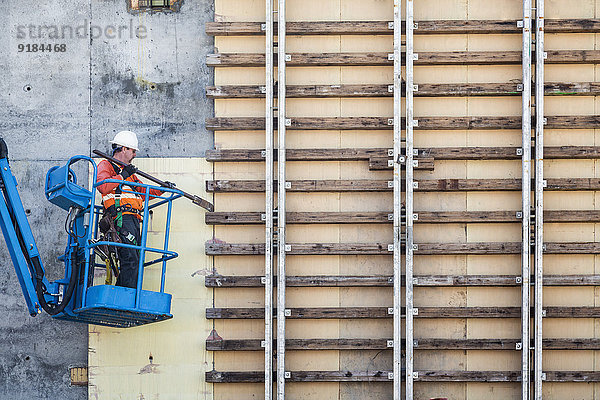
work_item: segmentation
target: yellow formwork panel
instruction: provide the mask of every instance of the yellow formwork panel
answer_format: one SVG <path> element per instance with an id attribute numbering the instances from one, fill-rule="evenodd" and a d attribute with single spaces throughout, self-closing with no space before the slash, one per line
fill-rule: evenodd
<path id="1" fill-rule="evenodd" d="M 181 255 L 167 264 L 165 291 L 172 294 L 172 320 L 128 329 L 109 328 L 89 325 L 89 398 L 94 400 L 131 399 L 212 399 L 212 385 L 204 382 L 204 373 L 212 368 L 212 353 L 206 352 L 204 343 L 212 328 L 212 322 L 204 318 L 204 309 L 212 305 L 212 291 L 205 289 L 203 277 L 212 271 L 212 260 L 204 254 L 203 242 L 212 237 L 212 227 L 204 225 L 204 210 L 194 205 L 188 199 L 181 199 L 174 202 L 171 227 L 170 248 Z M 206 160 L 195 158 L 174 158 L 170 159 L 135 159 L 135 165 L 140 169 L 164 180 L 175 182 L 182 189 L 210 200 L 212 196 L 204 191 L 204 181 L 211 178 L 212 166 Z M 161 248 L 164 235 L 164 215 L 157 211 L 153 214 L 147 244 Z M 145 269 L 144 288 L 158 289 L 161 264 Z"/>

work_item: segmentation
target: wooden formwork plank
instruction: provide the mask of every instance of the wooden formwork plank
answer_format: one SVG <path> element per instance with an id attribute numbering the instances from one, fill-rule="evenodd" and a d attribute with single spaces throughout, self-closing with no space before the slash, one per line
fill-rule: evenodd
<path id="1" fill-rule="evenodd" d="M 415 159 L 426 162 L 438 160 L 485 160 L 520 159 L 516 147 L 440 147 L 438 148 L 418 148 L 418 155 Z M 349 148 L 335 149 L 287 149 L 286 156 L 286 161 L 356 161 L 380 159 L 391 159 L 388 155 L 388 149 L 378 148 Z M 218 149 L 206 151 L 207 160 L 213 162 L 264 162 L 264 151 L 259 149 Z M 589 159 L 600 158 L 600 146 L 553 146 L 544 148 L 545 159 Z"/>
<path id="2" fill-rule="evenodd" d="M 507 275 L 415 275 L 414 280 L 414 286 L 433 287 L 460 287 L 483 286 L 520 286 L 515 276 Z M 297 287 L 388 287 L 393 286 L 392 276 L 287 276 L 286 281 L 286 286 Z M 205 286 L 218 288 L 241 287 L 262 287 L 261 276 L 232 276 L 210 275 L 205 277 Z M 544 286 L 593 286 L 600 285 L 600 275 L 545 275 L 544 280 Z M 402 284 L 406 277 L 402 276 Z"/>
<path id="3" fill-rule="evenodd" d="M 394 31 L 390 21 L 320 21 L 316 22 L 290 21 L 286 23 L 286 34 L 291 35 L 392 35 Z M 418 22 L 418 29 L 414 31 L 414 35 L 437 34 L 486 34 L 519 33 L 522 28 L 517 28 L 517 20 L 432 20 Z M 231 36 L 264 35 L 263 22 L 207 22 L 205 29 L 207 35 L 218 36 Z M 547 19 L 545 23 L 545 32 L 550 33 L 595 33 L 600 32 L 600 19 Z M 404 21 L 401 28 L 405 29 Z"/>
<path id="4" fill-rule="evenodd" d="M 392 318 L 387 307 L 323 307 L 319 308 L 290 308 L 290 315 L 285 317 L 292 319 L 371 319 Z M 418 314 L 414 317 L 423 318 L 521 318 L 521 307 L 418 307 Z M 261 308 L 206 308 L 206 319 L 264 319 L 264 309 Z M 600 318 L 600 307 L 545 307 L 547 318 Z"/>
<path id="5" fill-rule="evenodd" d="M 421 192 L 449 192 L 472 191 L 513 191 L 520 190 L 521 179 L 429 179 L 418 181 L 418 186 L 415 190 Z M 289 182 L 290 186 L 286 191 L 293 192 L 383 192 L 390 191 L 394 188 L 389 187 L 387 180 L 294 180 Z M 206 182 L 207 192 L 264 192 L 265 182 L 257 180 L 210 180 Z M 547 180 L 547 191 L 567 191 L 590 190 L 600 190 L 600 178 L 554 178 Z"/>
<path id="6" fill-rule="evenodd" d="M 414 95 L 418 97 L 451 97 L 474 96 L 521 96 L 521 91 L 518 83 L 468 83 L 446 84 L 426 84 L 420 83 Z M 325 98 L 348 97 L 392 97 L 394 93 L 389 91 L 389 84 L 349 84 L 347 85 L 292 85 L 286 86 L 286 96 L 292 98 Z M 545 85 L 545 94 L 549 96 L 589 96 L 600 95 L 600 83 L 592 82 L 576 82 L 572 83 L 548 82 Z M 206 88 L 207 97 L 220 99 L 225 98 L 264 98 L 265 94 L 262 86 L 240 85 L 223 85 L 219 86 L 210 86 Z"/>
<path id="7" fill-rule="evenodd" d="M 391 212 L 288 212 L 286 216 L 288 224 L 355 224 L 366 223 L 370 224 L 391 223 L 389 216 Z M 417 223 L 465 223 L 520 222 L 516 215 L 516 211 L 449 211 L 441 212 L 419 211 Z M 211 212 L 205 214 L 205 223 L 209 225 L 248 225 L 264 224 L 261 212 Z M 600 222 L 600 210 L 554 211 L 544 210 L 544 218 L 545 222 Z"/>
<path id="8" fill-rule="evenodd" d="M 418 125 L 414 129 L 425 130 L 490 130 L 520 129 L 522 117 L 518 116 L 470 116 L 468 117 L 418 117 Z M 386 117 L 296 117 L 290 119 L 290 124 L 286 129 L 295 130 L 387 130 L 393 128 L 393 119 Z M 206 126 L 208 130 L 222 131 L 233 130 L 237 131 L 252 130 L 263 130 L 265 126 L 265 119 L 260 117 L 218 117 L 206 119 Z M 600 126 L 600 115 L 583 115 L 581 116 L 548 116 L 546 129 L 592 129 Z M 405 123 L 404 118 L 401 123 Z"/>
<path id="9" fill-rule="evenodd" d="M 520 51 L 455 51 L 451 52 L 419 52 L 419 59 L 414 61 L 415 66 L 424 65 L 509 65 L 520 64 L 522 55 Z M 290 61 L 286 62 L 287 66 L 392 66 L 394 61 L 389 59 L 387 52 L 359 53 L 289 53 Z M 261 67 L 265 65 L 265 55 L 260 53 L 216 53 L 207 55 L 206 65 L 214 67 Z M 548 58 L 544 61 L 548 64 L 592 64 L 600 61 L 600 50 L 549 50 L 546 51 Z M 402 57 L 404 62 L 404 53 Z"/>
<path id="10" fill-rule="evenodd" d="M 464 255 L 521 254 L 521 242 L 471 242 L 469 243 L 419 243 L 414 255 Z M 290 255 L 391 255 L 387 243 L 375 243 L 371 244 L 355 243 L 288 243 L 289 249 L 286 253 Z M 242 243 L 217 243 L 210 241 L 205 244 L 205 254 L 214 256 L 221 255 L 264 255 L 264 244 Z M 600 254 L 600 242 L 592 242 L 578 243 L 574 242 L 558 243 L 547 242 L 544 254 Z"/>
<path id="11" fill-rule="evenodd" d="M 388 339 L 286 339 L 286 349 L 293 350 L 388 350 Z M 415 349 L 420 350 L 455 350 L 509 350 L 514 351 L 520 339 L 417 339 Z M 261 339 L 244 339 L 240 340 L 206 340 L 206 347 L 207 351 L 262 351 Z M 543 339 L 543 345 L 545 350 L 600 350 L 600 339 L 560 339 Z"/>
<path id="12" fill-rule="evenodd" d="M 517 382 L 521 380 L 521 373 L 512 371 L 435 371 L 419 370 L 416 381 L 425 382 Z M 376 381 L 389 382 L 388 374 L 392 371 L 384 371 L 375 370 L 371 371 L 291 371 L 290 376 L 285 382 L 372 382 Z M 264 371 L 232 372 L 211 371 L 205 373 L 206 382 L 213 383 L 255 383 L 264 382 Z M 590 371 L 546 371 L 546 382 L 600 382 L 600 372 Z"/>

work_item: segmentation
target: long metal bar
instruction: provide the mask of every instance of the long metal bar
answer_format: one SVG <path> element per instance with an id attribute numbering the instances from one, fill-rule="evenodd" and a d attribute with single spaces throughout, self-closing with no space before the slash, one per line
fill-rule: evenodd
<path id="1" fill-rule="evenodd" d="M 532 5 L 531 0 L 523 0 L 522 62 L 523 83 L 522 106 L 522 250 L 521 254 L 522 278 L 522 285 L 521 289 L 522 295 L 521 320 L 522 330 L 521 350 L 522 400 L 529 400 L 530 388 L 530 268 L 531 232 L 530 230 L 531 182 L 531 84 L 532 79 L 531 68 L 531 46 L 532 42 L 531 29 L 532 25 L 531 21 Z"/>
<path id="2" fill-rule="evenodd" d="M 393 268 L 393 299 L 394 311 L 393 334 L 393 400 L 401 400 L 401 384 L 402 380 L 401 353 L 402 336 L 401 331 L 401 292 L 402 272 L 401 265 L 402 257 L 401 236 L 402 232 L 401 227 L 403 209 L 401 196 L 402 184 L 400 157 L 402 156 L 401 125 L 401 99 L 402 95 L 401 72 L 401 0 L 394 0 L 394 78 L 393 82 L 394 88 L 394 133 L 393 146 L 394 168 L 394 194 L 393 199 L 394 203 L 393 214 L 394 239 Z"/>
<path id="3" fill-rule="evenodd" d="M 413 237 L 413 212 L 414 208 L 413 199 L 414 186 L 413 161 L 413 128 L 415 124 L 414 117 L 414 71 L 413 62 L 415 58 L 413 34 L 414 28 L 414 0 L 406 0 L 406 75 L 406 132 L 405 136 L 406 166 L 406 185 L 405 204 L 406 220 L 405 273 L 406 277 L 405 290 L 405 303 L 406 307 L 405 326 L 406 331 L 405 336 L 406 340 L 405 351 L 406 387 L 405 400 L 413 400 L 413 389 L 414 377 L 413 373 L 414 363 L 413 320 L 413 313 L 414 309 L 413 300 L 413 248 L 414 244 Z"/>
<path id="4" fill-rule="evenodd" d="M 285 299 L 286 291 L 286 234 L 285 230 L 286 224 L 286 128 L 287 124 L 286 116 L 286 5 L 285 0 L 279 0 L 278 5 L 278 122 L 278 277 L 277 300 L 277 400 L 285 400 L 285 309 L 286 303 Z"/>
<path id="5" fill-rule="evenodd" d="M 535 388 L 534 395 L 536 400 L 542 400 L 542 383 L 543 379 L 542 370 L 542 354 L 543 296 L 543 216 L 544 208 L 543 203 L 544 181 L 543 163 L 544 129 L 544 15 L 544 0 L 536 0 L 536 62 L 535 85 L 536 122 L 535 137 L 535 219 L 535 259 L 534 263 L 535 271 L 535 309 L 534 324 L 535 328 L 534 351 L 534 384 Z"/>
<path id="6" fill-rule="evenodd" d="M 273 181 L 274 173 L 274 159 L 273 155 L 274 145 L 274 82 L 273 78 L 274 70 L 273 54 L 274 50 L 273 17 L 273 0 L 266 0 L 265 19 L 266 23 L 265 56 L 265 85 L 266 89 L 265 112 L 265 186 L 265 280 L 265 327 L 264 338 L 265 396 L 265 400 L 272 400 L 273 384 L 273 279 L 273 250 L 274 232 L 273 225 L 274 185 Z"/>

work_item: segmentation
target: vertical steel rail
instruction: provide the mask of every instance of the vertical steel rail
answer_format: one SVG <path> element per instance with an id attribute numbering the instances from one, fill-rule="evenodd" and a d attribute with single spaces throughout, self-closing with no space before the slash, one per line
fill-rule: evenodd
<path id="1" fill-rule="evenodd" d="M 531 44 L 532 40 L 531 31 L 532 25 L 531 21 L 532 5 L 531 0 L 523 0 L 522 62 L 523 82 L 522 105 L 522 241 L 521 264 L 522 294 L 521 317 L 522 328 L 521 349 L 522 400 L 528 400 L 530 391 L 530 289 L 530 276 L 531 224 L 530 217 L 531 195 L 531 89 L 532 76 L 531 71 Z"/>
<path id="2" fill-rule="evenodd" d="M 543 379 L 542 364 L 542 354 L 543 297 L 543 248 L 544 244 L 543 233 L 543 214 L 544 208 L 543 203 L 544 181 L 543 161 L 544 137 L 544 59 L 545 55 L 544 44 L 544 0 L 536 0 L 536 62 L 535 85 L 535 108 L 536 118 L 535 141 L 535 257 L 534 265 L 535 271 L 535 309 L 534 324 L 535 328 L 534 351 L 534 382 L 535 390 L 534 395 L 536 400 L 542 400 L 542 383 Z"/>
<path id="3" fill-rule="evenodd" d="M 405 353 L 406 375 L 406 389 L 405 400 L 413 400 L 413 390 L 414 376 L 413 372 L 414 362 L 413 319 L 414 308 L 413 303 L 413 253 L 414 249 L 413 232 L 413 214 L 414 210 L 413 201 L 414 184 L 413 165 L 413 128 L 415 124 L 413 103 L 414 79 L 414 71 L 413 62 L 415 58 L 413 37 L 414 23 L 414 5 L 413 0 L 406 0 L 406 77 L 405 81 L 406 97 L 406 132 L 405 136 L 406 144 L 405 150 L 406 162 L 406 181 L 405 208 L 406 215 L 405 272 L 406 279 L 405 288 L 405 304 L 406 308 L 405 319 L 406 338 Z"/>
<path id="4" fill-rule="evenodd" d="M 273 77 L 274 69 L 273 57 L 274 49 L 273 18 L 273 0 L 265 0 L 266 4 L 265 17 L 265 87 L 266 91 L 265 112 L 265 231 L 265 331 L 264 336 L 265 400 L 272 400 L 273 382 L 273 260 L 274 218 L 273 214 L 274 196 L 274 97 L 274 81 Z"/>
<path id="5" fill-rule="evenodd" d="M 394 78 L 393 82 L 394 96 L 394 103 L 393 107 L 394 113 L 393 157 L 394 173 L 394 185 L 393 232 L 394 236 L 393 255 L 393 304 L 394 308 L 393 335 L 393 400 L 401 400 L 402 369 L 401 364 L 401 342 L 402 338 L 401 331 L 401 280 L 402 270 L 401 266 L 402 256 L 401 234 L 402 210 L 401 187 L 402 183 L 401 174 L 402 169 L 401 164 L 402 151 L 401 134 L 401 99 L 402 95 L 401 74 L 401 38 L 402 32 L 401 9 L 401 0 L 394 0 Z"/>
<path id="6" fill-rule="evenodd" d="M 286 201 L 286 128 L 287 124 L 286 111 L 286 6 L 285 0 L 279 0 L 278 5 L 278 120 L 278 275 L 277 298 L 277 400 L 285 400 L 285 339 L 286 273 Z"/>

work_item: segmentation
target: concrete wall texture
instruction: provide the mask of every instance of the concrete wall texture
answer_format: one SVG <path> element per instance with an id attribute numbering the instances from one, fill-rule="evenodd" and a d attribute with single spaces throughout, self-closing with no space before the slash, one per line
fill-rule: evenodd
<path id="1" fill-rule="evenodd" d="M 137 131 L 140 141 L 139 157 L 202 157 L 207 149 L 212 147 L 213 137 L 204 129 L 204 118 L 213 114 L 212 106 L 204 94 L 204 87 L 212 82 L 211 73 L 204 63 L 205 55 L 213 51 L 213 40 L 204 34 L 204 22 L 213 20 L 212 0 L 186 0 L 177 13 L 132 14 L 128 12 L 127 0 L 4 0 L 4 11 L 0 17 L 0 65 L 5 77 L 0 84 L 0 135 L 8 144 L 12 170 L 20 184 L 20 192 L 25 208 L 32 210 L 29 219 L 50 280 L 62 277 L 62 264 L 55 259 L 63 252 L 66 235 L 63 229 L 64 213 L 46 201 L 43 192 L 45 173 L 51 166 L 61 164 L 76 154 L 90 155 L 93 149 L 107 149 L 108 140 L 121 129 Z M 56 321 L 44 314 L 32 319 L 28 314 L 4 241 L 0 242 L 0 399 L 87 399 L 87 388 L 69 387 L 69 366 L 87 366 L 88 326 Z"/>

